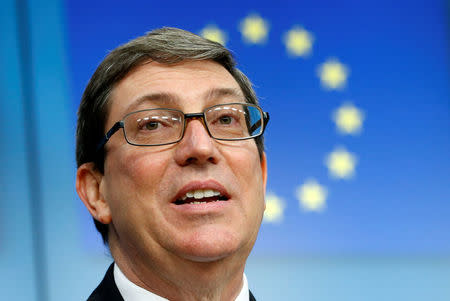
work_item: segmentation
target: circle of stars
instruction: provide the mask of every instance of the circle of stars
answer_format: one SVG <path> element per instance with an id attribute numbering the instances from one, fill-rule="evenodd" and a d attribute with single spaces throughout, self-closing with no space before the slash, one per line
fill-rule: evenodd
<path id="1" fill-rule="evenodd" d="M 283 219 L 284 214 L 285 202 L 283 199 L 272 193 L 267 193 L 266 196 L 265 200 L 266 208 L 264 212 L 264 216 L 263 220 L 266 222 L 273 223 L 278 223 L 282 221 Z"/>
<path id="2" fill-rule="evenodd" d="M 318 71 L 322 86 L 326 89 L 331 89 L 329 90 L 337 89 L 341 89 L 345 87 L 347 79 L 349 73 L 349 69 L 344 65 L 335 59 L 330 59 L 326 61 L 326 62 L 319 66 Z"/>
<path id="3" fill-rule="evenodd" d="M 291 55 L 295 57 L 306 57 L 310 54 L 312 50 L 313 38 L 311 33 L 300 27 L 296 26 L 290 30 L 285 34 L 284 41 L 286 46 L 287 52 Z"/>
<path id="4" fill-rule="evenodd" d="M 355 135 L 360 133 L 362 129 L 362 125 L 364 120 L 364 115 L 362 111 L 354 106 L 353 104 L 349 103 L 345 103 L 332 113 L 332 118 L 336 125 L 338 132 L 342 134 L 348 134 Z"/>
<path id="5" fill-rule="evenodd" d="M 314 211 L 319 212 L 324 210 L 326 205 L 326 200 L 328 192 L 326 188 L 318 183 L 315 179 L 307 179 L 305 183 L 298 187 L 296 191 L 296 196 L 302 209 L 306 211 Z"/>
<path id="6" fill-rule="evenodd" d="M 334 178 L 341 179 L 348 179 L 353 177 L 355 171 L 356 161 L 357 161 L 355 156 L 342 147 L 337 148 L 327 155 L 325 162 L 326 166 L 328 167 L 330 176 Z"/>
<path id="7" fill-rule="evenodd" d="M 326 187 L 313 178 L 309 178 L 296 188 L 295 195 L 301 209 L 306 212 L 320 212 L 325 210 L 329 193 Z M 346 88 L 350 72 L 350 68 L 335 58 L 329 58 L 317 67 L 316 71 L 322 87 L 325 91 L 340 91 Z M 357 157 L 341 145 L 327 154 L 324 161 L 331 179 L 337 179 L 347 180 L 355 176 L 356 171 Z M 361 133 L 365 116 L 361 109 L 357 108 L 351 103 L 345 102 L 332 113 L 331 119 L 335 124 L 337 132 L 342 135 L 356 135 Z M 312 55 L 314 41 L 314 37 L 312 33 L 301 26 L 296 25 L 284 33 L 283 40 L 287 54 L 292 58 L 307 58 Z M 250 14 L 241 20 L 238 27 L 244 42 L 250 45 L 262 45 L 267 42 L 269 35 L 269 22 L 258 14 Z M 278 223 L 282 221 L 287 204 L 281 197 L 272 192 L 267 194 L 265 199 L 266 209 L 264 213 L 264 222 L 273 223 Z M 214 25 L 209 25 L 201 30 L 200 35 L 208 39 L 225 45 L 227 41 L 227 33 Z"/>
<path id="8" fill-rule="evenodd" d="M 207 25 L 200 33 L 201 36 L 207 39 L 221 44 L 225 46 L 227 40 L 227 36 L 225 32 L 214 25 Z"/>
<path id="9" fill-rule="evenodd" d="M 241 22 L 240 27 L 241 34 L 244 41 L 250 44 L 263 44 L 267 41 L 269 28 L 268 22 L 256 14 L 252 14 L 247 17 Z"/>

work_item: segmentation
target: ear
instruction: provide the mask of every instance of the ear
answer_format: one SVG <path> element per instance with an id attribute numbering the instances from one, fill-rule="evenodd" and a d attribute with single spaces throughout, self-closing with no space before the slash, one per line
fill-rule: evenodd
<path id="1" fill-rule="evenodd" d="M 262 175 L 263 179 L 264 191 L 266 191 L 267 177 L 267 163 L 266 156 L 265 152 L 263 152 L 261 158 L 261 165 Z"/>
<path id="2" fill-rule="evenodd" d="M 264 151 L 261 157 L 261 167 L 263 180 L 264 194 L 264 198 L 265 196 L 266 191 L 267 177 L 267 164 L 266 155 Z M 264 201 L 264 209 L 266 208 L 266 204 Z"/>
<path id="3" fill-rule="evenodd" d="M 103 179 L 103 174 L 101 174 L 92 162 L 83 164 L 79 167 L 77 171 L 76 182 L 76 189 L 79 196 L 90 213 L 96 220 L 104 224 L 109 224 L 112 220 L 109 206 L 100 191 L 100 187 Z"/>

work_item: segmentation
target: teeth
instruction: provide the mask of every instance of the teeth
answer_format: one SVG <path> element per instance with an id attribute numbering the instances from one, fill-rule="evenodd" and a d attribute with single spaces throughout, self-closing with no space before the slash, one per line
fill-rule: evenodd
<path id="1" fill-rule="evenodd" d="M 188 204 L 205 204 L 209 202 L 207 202 L 197 201 L 193 201 Z M 214 202 L 218 202 L 218 200 L 213 200 L 215 201 L 211 201 Z"/>
<path id="2" fill-rule="evenodd" d="M 204 198 L 204 192 L 200 190 L 196 190 L 194 193 L 194 198 L 196 199 L 200 199 Z"/>
<path id="3" fill-rule="evenodd" d="M 210 197 L 214 196 L 214 191 L 212 190 L 205 190 L 204 192 L 204 196 L 206 197 Z"/>
<path id="4" fill-rule="evenodd" d="M 184 196 L 181 197 L 181 200 L 185 200 L 188 198 L 194 198 L 197 200 L 202 199 L 206 197 L 220 196 L 220 192 L 211 189 L 207 189 L 205 190 L 196 190 L 187 192 Z"/>

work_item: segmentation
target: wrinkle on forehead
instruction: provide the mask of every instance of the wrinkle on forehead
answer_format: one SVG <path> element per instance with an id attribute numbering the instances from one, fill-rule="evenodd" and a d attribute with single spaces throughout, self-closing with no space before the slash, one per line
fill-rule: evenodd
<path id="1" fill-rule="evenodd" d="M 129 105 L 125 111 L 125 113 L 129 113 L 135 111 L 143 104 L 153 104 L 159 107 L 171 107 L 175 106 L 181 102 L 181 98 L 177 94 L 168 92 L 157 92 L 155 93 L 147 94 L 137 98 L 134 102 Z M 231 97 L 234 102 L 246 101 L 240 89 L 230 88 L 213 88 L 205 92 L 202 98 L 208 101 L 213 100 L 220 100 L 224 98 Z"/>
<path id="2" fill-rule="evenodd" d="M 144 104 L 148 104 L 154 107 L 168 106 L 174 109 L 182 103 L 181 99 L 183 95 L 192 86 L 184 87 L 182 82 L 200 80 L 210 81 L 217 76 L 217 82 L 213 83 L 211 88 L 204 92 L 199 90 L 200 95 L 196 97 L 206 102 L 216 99 L 218 100 L 229 97 L 235 102 L 245 102 L 245 97 L 239 85 L 229 72 L 223 66 L 213 61 L 207 60 L 205 61 L 186 61 L 172 65 L 168 65 L 155 62 L 150 62 L 139 66 L 130 71 L 129 74 L 116 84 L 110 96 L 108 108 L 108 124 L 112 123 L 109 117 L 113 117 L 115 122 L 127 114 L 135 110 Z M 171 81 L 170 86 L 166 82 L 168 79 Z M 117 94 L 130 94 L 128 95 L 119 95 Z M 121 112 L 119 115 L 115 112 Z M 161 84 L 162 88 L 158 88 Z"/>

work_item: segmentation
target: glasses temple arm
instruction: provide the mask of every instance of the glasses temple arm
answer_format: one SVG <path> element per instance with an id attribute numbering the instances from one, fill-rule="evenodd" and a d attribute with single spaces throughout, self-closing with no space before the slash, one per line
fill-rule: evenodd
<path id="1" fill-rule="evenodd" d="M 124 126 L 122 121 L 117 121 L 113 126 L 102 138 L 98 144 L 96 150 L 97 152 L 101 150 L 113 134 L 118 131 L 118 130 Z"/>

